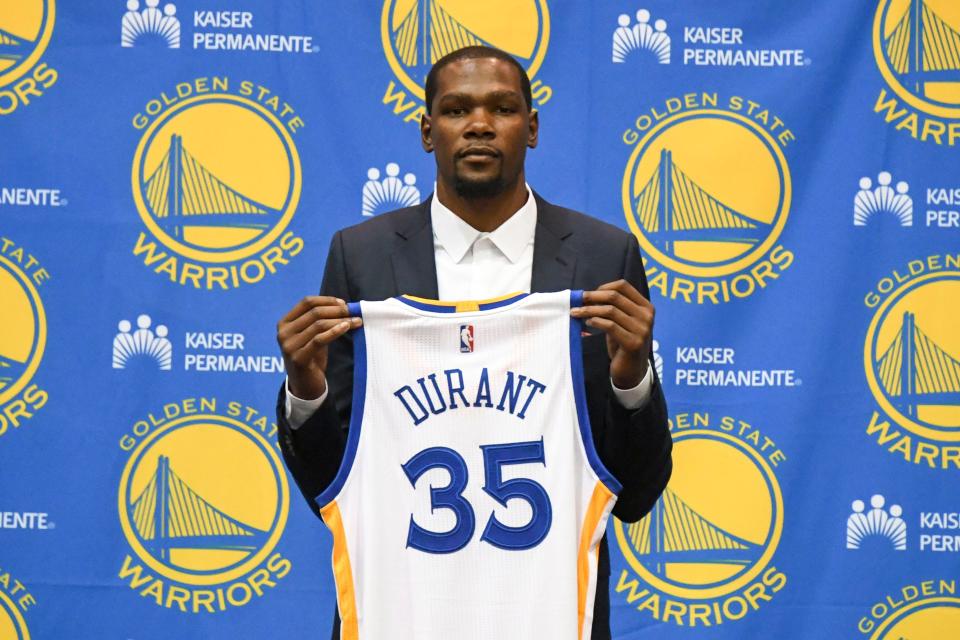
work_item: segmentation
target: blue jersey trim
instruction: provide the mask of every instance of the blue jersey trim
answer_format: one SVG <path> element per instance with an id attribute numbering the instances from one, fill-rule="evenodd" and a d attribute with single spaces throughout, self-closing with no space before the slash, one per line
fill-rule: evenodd
<path id="1" fill-rule="evenodd" d="M 613 494 L 618 495 L 622 489 L 622 485 L 604 466 L 595 449 L 587 405 L 584 379 L 581 334 L 584 325 L 580 319 L 570 317 L 570 363 L 574 394 L 581 439 L 590 465 L 600 480 Z M 571 290 L 570 295 L 570 308 L 576 308 L 583 305 L 583 290 Z"/>
<path id="2" fill-rule="evenodd" d="M 500 299 L 469 301 L 450 301 L 450 302 L 431 300 L 406 296 L 397 296 L 396 299 L 412 307 L 425 311 L 443 313 L 457 313 L 461 307 L 472 307 L 469 311 L 485 311 L 510 305 L 530 295 L 526 293 L 519 293 Z"/>
<path id="3" fill-rule="evenodd" d="M 361 327 L 352 331 L 354 358 L 353 388 L 351 416 L 345 453 L 335 477 L 328 487 L 313 500 L 321 510 L 338 496 L 349 475 L 353 465 L 358 448 L 365 403 L 367 371 L 367 358 L 364 329 Z M 360 303 L 349 303 L 348 308 L 351 316 L 362 317 Z M 332 402 L 332 398 L 327 397 L 327 402 Z"/>

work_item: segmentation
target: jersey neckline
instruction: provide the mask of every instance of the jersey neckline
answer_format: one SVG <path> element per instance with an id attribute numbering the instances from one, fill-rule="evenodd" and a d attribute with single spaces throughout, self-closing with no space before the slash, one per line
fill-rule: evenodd
<path id="1" fill-rule="evenodd" d="M 410 306 L 424 311 L 444 313 L 456 313 L 485 311 L 510 305 L 530 295 L 529 293 L 515 292 L 503 296 L 481 300 L 451 301 L 442 301 L 407 295 L 398 296 L 394 299 Z"/>

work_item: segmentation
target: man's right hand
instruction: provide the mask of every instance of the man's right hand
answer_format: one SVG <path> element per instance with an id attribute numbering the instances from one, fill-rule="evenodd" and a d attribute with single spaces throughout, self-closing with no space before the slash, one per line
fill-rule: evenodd
<path id="1" fill-rule="evenodd" d="M 321 397 L 326 391 L 326 372 L 328 357 L 328 345 L 351 329 L 359 328 L 362 324 L 361 317 L 350 317 L 346 302 L 338 298 L 323 296 L 307 296 L 277 323 L 277 339 L 285 364 L 290 394 L 307 401 Z"/>

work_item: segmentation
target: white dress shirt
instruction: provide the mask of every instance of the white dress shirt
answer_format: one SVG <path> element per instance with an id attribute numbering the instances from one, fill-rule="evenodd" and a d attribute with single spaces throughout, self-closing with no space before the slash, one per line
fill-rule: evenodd
<path id="1" fill-rule="evenodd" d="M 451 301 L 488 299 L 514 292 L 529 292 L 531 286 L 534 240 L 537 217 L 536 201 L 527 185 L 528 198 L 521 208 L 492 232 L 482 232 L 475 229 L 441 203 L 434 192 L 431 204 L 431 222 L 433 233 L 439 299 Z M 326 399 L 327 391 L 319 398 L 312 400 L 300 399 L 293 395 L 287 385 L 285 409 L 290 428 L 295 429 L 302 425 Z M 642 381 L 632 389 L 620 389 L 611 383 L 617 401 L 627 409 L 637 409 L 645 405 L 651 395 L 652 375 L 651 365 Z"/>

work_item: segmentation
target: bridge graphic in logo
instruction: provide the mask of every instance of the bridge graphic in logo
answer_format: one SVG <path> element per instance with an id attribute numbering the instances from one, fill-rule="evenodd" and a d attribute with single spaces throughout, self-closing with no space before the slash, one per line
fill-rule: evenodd
<path id="1" fill-rule="evenodd" d="M 533 78 L 543 59 L 549 34 L 549 18 L 545 0 L 495 0 L 479 3 L 460 0 L 385 0 L 381 28 L 384 49 L 393 70 L 407 88 L 422 97 L 424 80 L 432 64 L 445 55 L 462 47 L 480 45 L 495 47 L 508 52 L 516 58 Z"/>
<path id="2" fill-rule="evenodd" d="M 960 405 L 960 361 L 941 347 L 918 327 L 915 313 L 904 311 L 899 330 L 874 363 L 876 375 L 892 403 L 902 414 L 916 419 L 919 407 L 926 405 Z"/>
<path id="3" fill-rule="evenodd" d="M 0 392 L 9 387 L 25 373 L 26 368 L 24 364 L 10 358 L 0 355 Z"/>
<path id="4" fill-rule="evenodd" d="M 653 244 L 666 253 L 671 253 L 676 241 L 700 241 L 740 243 L 752 246 L 762 241 L 770 234 L 772 226 L 737 211 L 703 189 L 674 162 L 672 152 L 664 147 L 660 154 L 660 160 L 653 174 L 634 199 L 634 212 L 645 233 Z"/>
<path id="5" fill-rule="evenodd" d="M 960 83 L 960 32 L 931 7 L 929 0 L 910 0 L 901 14 L 895 14 L 888 8 L 883 39 L 883 52 L 890 67 L 902 85 L 919 97 L 952 104 L 960 104 L 960 96 L 955 95 L 947 100 L 937 92 L 928 92 L 928 83 Z"/>
<path id="6" fill-rule="evenodd" d="M 157 558 L 166 562 L 170 562 L 170 551 L 174 549 L 192 549 L 242 551 L 252 553 L 264 545 L 270 533 L 241 522 L 218 509 L 195 491 L 171 469 L 169 456 L 160 455 L 150 481 L 128 506 L 130 520 L 139 539 L 146 549 Z"/>
<path id="7" fill-rule="evenodd" d="M 628 525 L 627 534 L 642 563 L 654 574 L 662 578 L 667 577 L 667 565 L 681 563 L 734 565 L 749 566 L 757 562 L 763 552 L 763 548 L 718 526 L 699 514 L 668 487 L 650 513 L 641 521 Z"/>
<path id="8" fill-rule="evenodd" d="M 280 220 L 281 212 L 249 198 L 228 185 L 189 153 L 185 147 L 181 135 L 171 134 L 169 147 L 158 165 L 142 184 L 144 199 L 152 215 L 163 230 L 175 238 L 182 238 L 184 227 L 227 227 L 265 230 L 272 227 Z"/>
<path id="9" fill-rule="evenodd" d="M 16 36 L 0 28 L 0 61 L 11 61 L 14 65 L 20 61 L 32 51 L 34 43 Z"/>

